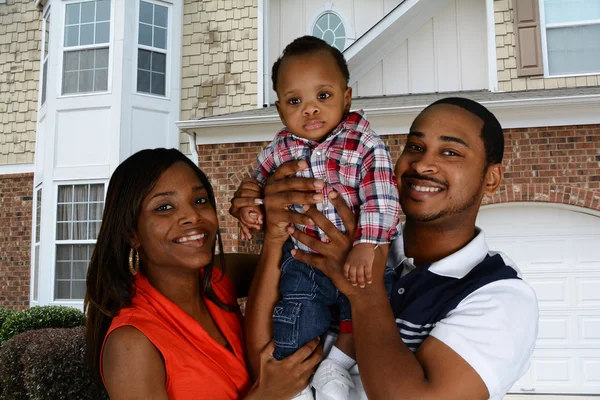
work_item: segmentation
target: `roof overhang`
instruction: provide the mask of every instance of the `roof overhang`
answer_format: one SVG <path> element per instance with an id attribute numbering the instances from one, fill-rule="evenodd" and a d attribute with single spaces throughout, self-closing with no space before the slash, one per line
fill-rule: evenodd
<path id="1" fill-rule="evenodd" d="M 419 29 L 439 11 L 443 9 L 449 4 L 451 0 L 405 0 L 364 34 L 354 42 L 343 52 L 347 61 L 350 73 L 350 87 L 363 77 L 382 60 Z"/>
<path id="2" fill-rule="evenodd" d="M 504 128 L 520 128 L 596 124 L 600 124 L 600 88 L 594 88 L 586 94 L 574 95 L 560 95 L 541 97 L 540 91 L 533 92 L 528 97 L 526 93 L 500 93 L 466 92 L 451 94 L 472 98 L 484 105 L 495 114 Z M 247 112 L 237 113 L 203 119 L 177 122 L 177 126 L 188 135 L 196 145 L 211 144 L 271 141 L 282 125 L 275 107 L 259 111 L 261 115 L 253 115 Z M 373 99 L 353 99 L 353 109 L 363 108 L 375 132 L 382 136 L 393 134 L 406 134 L 417 115 L 427 106 L 438 98 L 446 97 L 446 93 L 424 96 L 404 96 L 406 105 L 394 106 L 385 105 L 391 98 L 382 97 Z"/>

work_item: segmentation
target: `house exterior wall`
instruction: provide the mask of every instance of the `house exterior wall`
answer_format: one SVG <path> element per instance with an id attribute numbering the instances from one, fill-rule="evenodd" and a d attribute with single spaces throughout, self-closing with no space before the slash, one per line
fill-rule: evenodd
<path id="1" fill-rule="evenodd" d="M 12 309 L 23 309 L 29 307 L 30 283 L 30 259 L 31 243 L 32 209 L 33 174 L 0 175 L 0 307 Z"/>
<path id="2" fill-rule="evenodd" d="M 600 211 L 600 125 L 584 125 L 580 126 L 546 127 L 511 129 L 505 130 L 504 180 L 496 195 L 489 199 L 484 199 L 484 204 L 525 201 L 530 202 L 549 202 L 574 205 Z M 258 143 L 247 143 L 204 145 L 198 146 L 199 166 L 210 178 L 217 196 L 219 222 L 226 252 L 248 252 L 257 253 L 261 247 L 260 235 L 251 241 L 240 240 L 240 231 L 238 222 L 228 214 L 231 197 L 242 179 L 250 174 L 253 168 L 257 154 L 268 142 Z M 390 150 L 392 160 L 396 161 L 401 153 L 406 139 L 406 134 L 383 136 L 383 138 Z"/>
<path id="3" fill-rule="evenodd" d="M 600 74 L 583 76 L 562 77 L 550 78 L 542 76 L 517 77 L 516 42 L 514 23 L 514 2 L 518 0 L 494 0 L 494 13 L 496 45 L 496 53 L 498 77 L 498 89 L 505 92 L 526 90 L 543 89 L 566 88 L 600 86 Z M 542 48 L 542 52 L 546 51 Z"/>
<path id="4" fill-rule="evenodd" d="M 187 120 L 251 109 L 257 107 L 258 63 L 258 0 L 185 0 L 184 5 L 181 105 L 181 120 Z M 189 138 L 183 132 L 180 136 L 180 149 L 188 154 Z"/>
<path id="5" fill-rule="evenodd" d="M 0 6 L 0 165 L 14 164 L 33 163 L 34 159 L 37 113 L 41 42 L 41 13 L 35 6 L 33 0 L 8 0 Z"/>

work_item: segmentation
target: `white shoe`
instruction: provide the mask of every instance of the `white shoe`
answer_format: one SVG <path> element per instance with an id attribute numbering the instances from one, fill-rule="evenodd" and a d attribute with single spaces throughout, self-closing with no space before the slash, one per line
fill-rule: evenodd
<path id="1" fill-rule="evenodd" d="M 309 385 L 294 397 L 293 396 L 292 400 L 314 400 L 314 396 L 313 394 L 312 387 Z"/>
<path id="2" fill-rule="evenodd" d="M 333 361 L 325 358 L 320 364 L 312 380 L 312 384 L 316 391 L 316 400 L 347 400 L 349 396 L 350 388 L 354 388 L 354 384 L 348 371 Z"/>

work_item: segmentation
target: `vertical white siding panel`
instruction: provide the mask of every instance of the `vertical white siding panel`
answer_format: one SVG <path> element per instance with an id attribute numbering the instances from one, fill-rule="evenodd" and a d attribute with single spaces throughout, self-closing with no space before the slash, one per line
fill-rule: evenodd
<path id="1" fill-rule="evenodd" d="M 281 21 L 280 38 L 282 47 L 279 54 L 284 47 L 298 37 L 304 35 L 306 25 L 304 13 L 304 1 L 293 1 L 281 0 L 280 5 Z"/>
<path id="2" fill-rule="evenodd" d="M 358 81 L 358 93 L 353 94 L 361 97 L 370 96 L 378 96 L 382 94 L 383 90 L 382 62 L 380 62 L 367 73 L 363 78 Z"/>
<path id="3" fill-rule="evenodd" d="M 383 94 L 388 95 L 405 94 L 409 93 L 408 55 L 408 44 L 406 40 L 383 60 Z"/>
<path id="4" fill-rule="evenodd" d="M 446 8 L 435 15 L 433 19 L 434 28 L 437 86 L 436 91 L 441 92 L 455 91 L 460 90 L 461 83 L 460 78 L 460 69 L 456 17 L 456 0 L 453 0 Z"/>
<path id="5" fill-rule="evenodd" d="M 459 47 L 460 51 L 460 59 L 462 82 L 462 90 L 467 90 L 484 89 L 488 87 L 487 50 L 487 35 L 485 2 L 478 0 L 457 0 L 457 11 L 460 43 Z"/>
<path id="6" fill-rule="evenodd" d="M 426 93 L 435 91 L 435 64 L 433 34 L 433 24 L 431 19 L 408 39 L 408 55 L 410 83 L 410 89 L 412 93 Z"/>
<path id="7" fill-rule="evenodd" d="M 357 37 L 359 37 L 376 24 L 383 16 L 383 11 L 381 1 L 357 1 L 354 2 L 354 25 Z"/>

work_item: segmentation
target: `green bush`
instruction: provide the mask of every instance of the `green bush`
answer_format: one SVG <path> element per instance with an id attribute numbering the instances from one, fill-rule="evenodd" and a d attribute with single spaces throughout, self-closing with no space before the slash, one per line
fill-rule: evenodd
<path id="1" fill-rule="evenodd" d="M 0 328 L 1 328 L 5 320 L 10 316 L 16 312 L 11 310 L 10 310 L 0 307 Z"/>
<path id="2" fill-rule="evenodd" d="M 94 379 L 84 363 L 85 340 L 83 327 L 67 329 L 47 329 L 39 330 L 37 340 L 31 341 L 22 358 L 24 369 L 24 383 L 30 400 L 108 400 L 108 396 L 102 384 Z"/>
<path id="3" fill-rule="evenodd" d="M 30 343 L 38 339 L 39 335 L 38 331 L 29 331 L 24 333 L 17 335 L 10 340 L 3 342 L 0 348 L 0 399 L 5 400 L 19 400 L 28 399 L 27 392 L 24 383 L 24 379 L 22 357 Z"/>
<path id="4" fill-rule="evenodd" d="M 18 312 L 16 312 L 8 316 L 0 328 L 0 342 L 6 341 L 15 335 L 26 331 L 45 328 L 70 328 L 85 325 L 84 315 L 80 310 L 69 307 L 61 306 L 37 306 Z"/>

